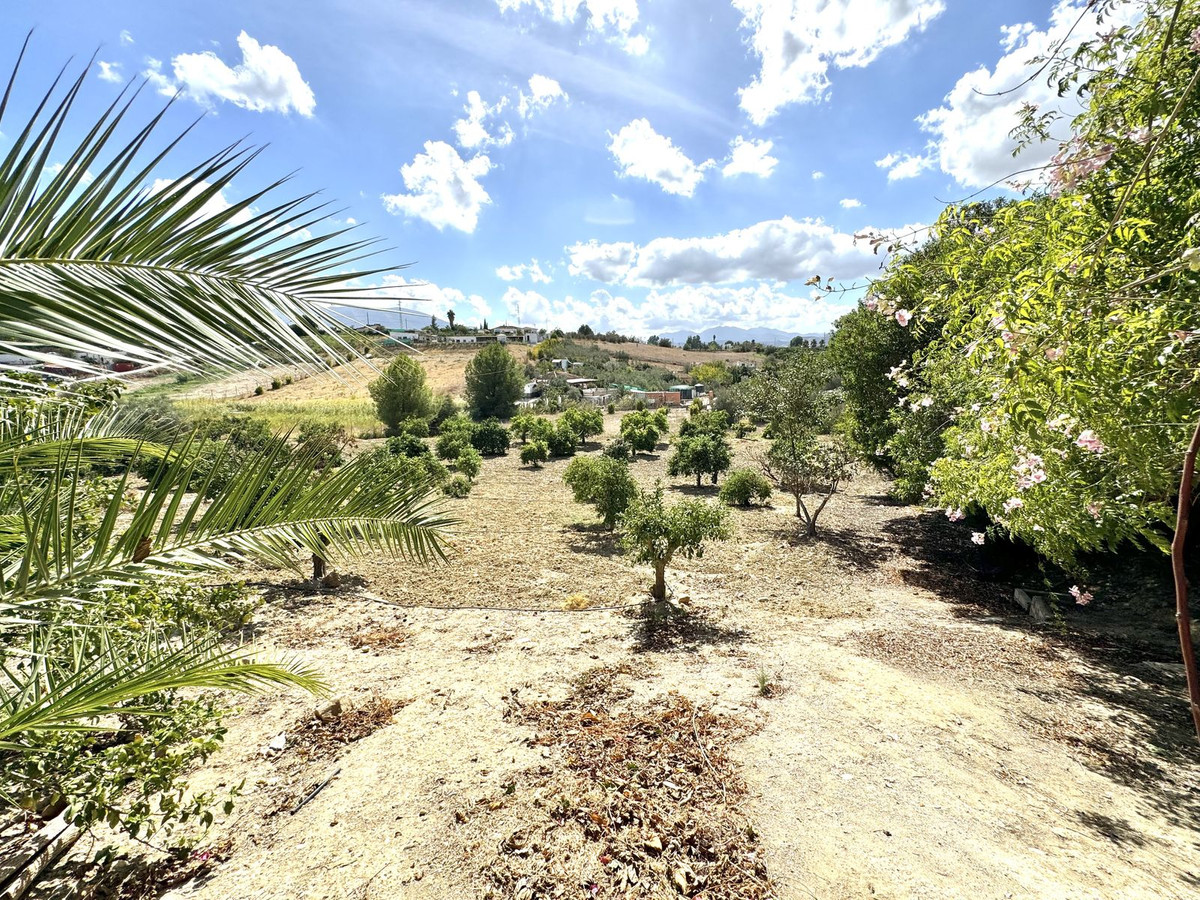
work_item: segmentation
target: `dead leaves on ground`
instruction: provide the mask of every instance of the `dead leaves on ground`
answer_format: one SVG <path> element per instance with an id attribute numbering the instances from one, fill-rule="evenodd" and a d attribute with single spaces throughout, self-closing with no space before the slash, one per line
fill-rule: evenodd
<path id="1" fill-rule="evenodd" d="M 565 897 L 636 898 L 686 897 L 707 900 L 764 900 L 775 896 L 759 849 L 757 835 L 739 808 L 746 789 L 726 751 L 750 729 L 729 716 L 719 716 L 675 693 L 646 704 L 620 705 L 633 693 L 617 677 L 637 671 L 632 667 L 590 670 L 565 700 L 525 704 L 511 697 L 505 714 L 534 728 L 533 744 L 555 762 L 527 773 L 476 814 L 532 798 L 532 809 L 522 810 L 521 825 L 500 842 L 482 868 L 490 886 L 485 896 L 527 899 Z"/>

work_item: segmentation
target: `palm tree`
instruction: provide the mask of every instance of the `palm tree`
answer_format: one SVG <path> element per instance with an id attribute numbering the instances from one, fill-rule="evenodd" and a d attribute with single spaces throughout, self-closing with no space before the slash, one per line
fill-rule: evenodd
<path id="1" fill-rule="evenodd" d="M 455 321 L 456 315 L 453 309 L 447 310 L 447 318 L 450 330 L 453 330 Z"/>
<path id="2" fill-rule="evenodd" d="M 227 206 L 222 194 L 260 152 L 235 143 L 162 186 L 151 179 L 174 160 L 181 133 L 151 152 L 165 107 L 118 143 L 140 88 L 131 83 L 89 128 L 64 127 L 89 73 L 55 79 L 26 123 L 4 121 L 26 51 L 24 45 L 0 101 L 0 125 L 10 144 L 0 161 L 0 349 L 82 374 L 54 391 L 24 372 L 0 373 L 0 759 L 30 750 L 40 734 L 111 727 L 111 714 L 146 710 L 146 698 L 185 687 L 245 690 L 277 683 L 321 690 L 320 676 L 295 662 L 260 663 L 209 635 L 143 622 L 135 629 L 94 618 L 111 591 L 225 571 L 246 557 L 292 566 L 304 553 L 333 558 L 358 553 L 387 553 L 422 562 L 442 555 L 446 526 L 423 483 L 398 484 L 365 456 L 338 470 L 315 470 L 311 460 L 285 442 L 235 471 L 229 484 L 208 501 L 194 486 L 211 477 L 211 454 L 194 435 L 168 432 L 146 418 L 115 409 L 88 411 L 80 400 L 82 379 L 106 370 L 98 358 L 117 358 L 167 370 L 240 369 L 284 360 L 316 372 L 355 354 L 326 305 L 362 297 L 361 279 L 391 267 L 355 271 L 352 266 L 375 253 L 374 241 L 348 238 L 346 229 L 315 233 L 336 212 L 306 196 L 275 200 L 285 177 Z M 149 454 L 161 460 L 148 484 L 133 491 L 132 459 Z M 101 498 L 84 502 L 97 464 L 119 471 Z M 63 133 L 83 134 L 77 144 L 63 146 Z"/>

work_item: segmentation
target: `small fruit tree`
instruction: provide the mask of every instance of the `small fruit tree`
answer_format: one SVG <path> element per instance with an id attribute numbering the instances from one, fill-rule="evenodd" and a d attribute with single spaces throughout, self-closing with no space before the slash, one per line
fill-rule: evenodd
<path id="1" fill-rule="evenodd" d="M 601 516 L 606 529 L 613 530 L 618 518 L 627 508 L 637 494 L 637 486 L 630 474 L 627 462 L 607 456 L 593 457 L 580 457 L 573 459 L 564 472 L 564 481 L 572 490 L 576 502 L 592 504 Z"/>
<path id="2" fill-rule="evenodd" d="M 603 413 L 598 407 L 590 406 L 573 406 L 564 411 L 560 419 L 560 423 L 564 423 L 577 435 L 580 442 L 586 442 L 588 438 L 602 433 L 604 429 Z"/>
<path id="3" fill-rule="evenodd" d="M 433 397 L 426 383 L 426 374 L 420 363 L 413 357 L 402 355 L 392 360 L 380 377 L 370 383 L 369 393 L 376 406 L 377 414 L 386 427 L 388 435 L 399 433 L 401 423 L 414 419 L 426 419 L 433 414 Z"/>
<path id="4" fill-rule="evenodd" d="M 705 541 L 729 538 L 728 510 L 716 504 L 695 500 L 683 501 L 668 507 L 664 503 L 662 485 L 658 484 L 653 491 L 640 491 L 619 519 L 623 546 L 635 561 L 653 565 L 655 578 L 651 593 L 656 601 L 666 601 L 665 569 L 679 552 L 686 558 L 702 557 Z"/>
<path id="5" fill-rule="evenodd" d="M 696 479 L 696 486 L 700 488 L 702 476 L 710 473 L 714 485 L 720 473 L 728 470 L 732 463 L 732 449 L 729 443 L 722 435 L 709 433 L 701 433 L 678 438 L 668 465 L 668 471 L 671 476 L 683 475 L 687 476 L 694 475 Z"/>
<path id="6" fill-rule="evenodd" d="M 655 415 L 643 409 L 628 413 L 621 419 L 620 428 L 620 435 L 627 442 L 634 452 L 652 452 L 656 447 L 660 437 L 666 430 Z"/>
<path id="7" fill-rule="evenodd" d="M 491 417 L 507 419 L 515 412 L 517 400 L 522 396 L 523 378 L 519 365 L 503 344 L 495 343 L 484 346 L 467 365 L 465 373 L 466 397 L 471 414 L 476 420 Z"/>
<path id="8" fill-rule="evenodd" d="M 782 436 L 774 441 L 770 450 L 758 458 L 763 474 L 783 491 L 792 495 L 796 503 L 796 516 L 804 522 L 806 536 L 816 536 L 818 518 L 839 486 L 850 479 L 854 473 L 855 455 L 842 443 L 819 444 L 814 442 L 798 442 Z M 806 495 L 815 495 L 814 505 L 805 502 Z"/>

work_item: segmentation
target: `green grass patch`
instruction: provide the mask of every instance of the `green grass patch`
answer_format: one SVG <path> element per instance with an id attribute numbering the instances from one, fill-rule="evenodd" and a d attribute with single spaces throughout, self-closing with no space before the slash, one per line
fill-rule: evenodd
<path id="1" fill-rule="evenodd" d="M 184 416 L 191 418 L 228 413 L 242 414 L 265 419 L 274 431 L 288 431 L 304 421 L 340 425 L 352 436 L 361 438 L 382 437 L 384 427 L 377 417 L 373 400 L 345 398 L 306 400 L 276 400 L 268 398 L 255 402 L 196 399 L 175 401 L 174 405 Z"/>

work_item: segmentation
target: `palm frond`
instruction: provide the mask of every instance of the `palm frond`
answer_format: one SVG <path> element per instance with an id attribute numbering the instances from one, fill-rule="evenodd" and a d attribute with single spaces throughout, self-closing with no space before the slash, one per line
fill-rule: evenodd
<path id="1" fill-rule="evenodd" d="M 132 585 L 163 578 L 181 578 L 229 568 L 239 559 L 249 557 L 275 565 L 295 567 L 301 553 L 336 560 L 374 552 L 423 562 L 444 557 L 445 531 L 454 521 L 442 515 L 428 483 L 395 483 L 385 465 L 363 454 L 339 469 L 314 472 L 319 452 L 280 441 L 265 453 L 245 458 L 213 501 L 205 501 L 205 466 L 210 478 L 221 460 L 196 450 L 197 438 L 190 434 L 165 447 L 164 462 L 131 511 L 125 498 L 129 474 L 116 480 L 97 523 L 84 540 L 73 537 L 80 529 L 73 519 L 79 507 L 80 455 L 67 448 L 59 453 L 57 466 L 33 478 L 13 477 L 0 488 L 0 510 L 20 522 L 20 553 L 0 554 L 0 618 L 36 616 L 32 608 L 49 600 L 85 602 L 90 593 L 117 585 Z"/>
<path id="2" fill-rule="evenodd" d="M 140 91 L 127 88 L 86 131 L 76 147 L 60 150 L 60 138 L 85 83 L 86 69 L 61 89 L 57 81 L 44 95 L 29 120 L 14 127 L 0 119 L 0 127 L 13 138 L 0 164 L 0 346 L 44 362 L 99 371 L 79 355 L 119 357 L 144 365 L 189 369 L 204 364 L 234 370 L 284 359 L 303 368 L 325 369 L 327 354 L 339 362 L 356 354 L 339 336 L 342 328 L 322 304 L 363 294 L 354 281 L 395 267 L 355 271 L 352 266 L 380 250 L 376 240 L 350 239 L 348 227 L 314 235 L 313 230 L 336 214 L 309 195 L 278 201 L 271 199 L 288 178 L 280 179 L 222 209 L 215 208 L 235 178 L 242 177 L 258 151 L 234 144 L 209 157 L 157 192 L 150 182 L 184 135 L 177 135 L 156 152 L 148 150 L 166 108 L 126 139 L 117 138 Z M 44 174 L 49 161 L 66 156 L 64 166 L 49 179 Z M 4 91 L 11 94 L 21 69 L 18 62 Z"/>
<path id="3" fill-rule="evenodd" d="M 247 692 L 274 686 L 293 686 L 319 693 L 326 689 L 323 680 L 310 668 L 295 661 L 268 663 L 251 660 L 243 648 L 224 648 L 215 636 L 187 637 L 176 645 L 160 634 L 151 634 L 139 642 L 109 639 L 109 634 L 92 625 L 84 636 L 83 629 L 76 629 L 66 637 L 67 646 L 75 645 L 78 652 L 61 653 L 62 636 L 46 628 L 34 637 L 29 653 L 0 661 L 0 750 L 20 750 L 15 738 L 39 732 L 75 729 L 102 730 L 105 726 L 102 717 L 118 714 L 158 715 L 162 711 L 143 702 L 151 696 L 181 689 L 211 689 Z M 101 650 L 94 650 L 99 633 Z"/>

